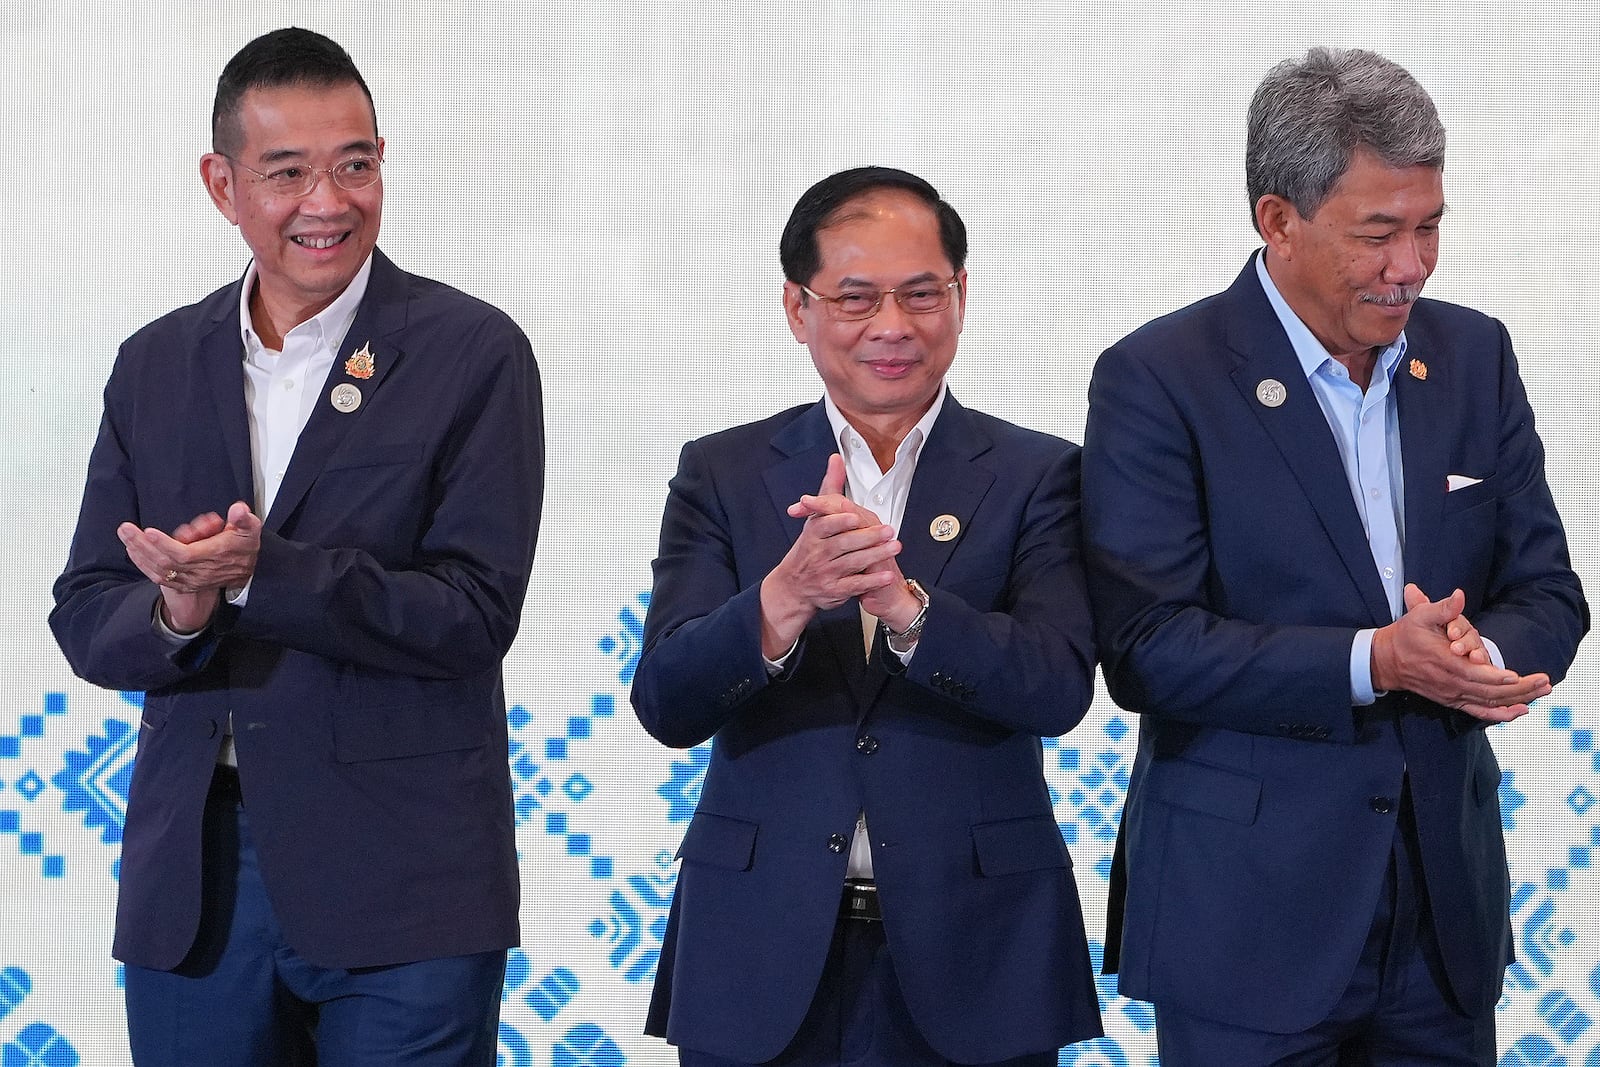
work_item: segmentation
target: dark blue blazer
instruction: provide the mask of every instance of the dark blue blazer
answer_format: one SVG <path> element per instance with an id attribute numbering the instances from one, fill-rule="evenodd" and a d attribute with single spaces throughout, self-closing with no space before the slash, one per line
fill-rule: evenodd
<path id="1" fill-rule="evenodd" d="M 131 565 L 115 531 L 122 520 L 169 530 L 199 513 L 253 497 L 236 283 L 149 325 L 123 344 L 105 391 L 105 409 L 67 568 L 56 584 L 51 626 L 74 671 L 95 685 L 146 692 L 123 844 L 114 954 L 128 963 L 162 969 L 178 965 L 194 941 L 201 907 L 201 814 L 227 716 L 232 715 L 240 774 L 266 884 L 288 942 L 313 963 L 338 967 L 391 964 L 508 947 L 518 942 L 518 886 L 500 664 L 517 630 L 540 517 L 543 454 L 540 379 L 527 339 L 506 315 L 449 287 L 405 273 L 376 251 L 368 288 L 269 513 L 246 607 L 222 609 L 198 639 L 176 650 L 152 628 L 157 589 Z M 333 409 L 326 396 L 341 381 L 357 385 L 364 400 L 352 414 Z M 365 343 L 377 359 L 370 379 L 349 378 L 344 360 Z"/>
<path id="2" fill-rule="evenodd" d="M 1480 722 L 1411 694 L 1393 693 L 1366 711 L 1350 705 L 1349 657 L 1355 632 L 1393 621 L 1332 434 L 1251 263 L 1228 291 L 1144 326 L 1103 354 L 1092 376 L 1083 473 L 1086 554 L 1105 678 L 1116 703 L 1143 715 L 1114 881 L 1106 970 L 1119 970 L 1122 993 L 1230 1024 L 1282 1033 L 1323 1020 L 1350 980 L 1375 911 L 1392 844 L 1403 777 L 1408 774 L 1427 885 L 1450 987 L 1469 1015 L 1492 1012 L 1511 953 L 1507 870 L 1497 793 L 1500 770 Z M 1394 377 L 1403 461 L 1404 575 L 1433 599 L 1464 589 L 1467 615 L 1518 672 L 1563 676 L 1588 625 L 1587 609 L 1543 472 L 1543 451 L 1506 332 L 1499 322 L 1461 307 L 1424 299 L 1409 318 L 1407 360 Z M 1286 386 L 1286 402 L 1270 408 L 1256 398 L 1265 378 Z M 1447 493 L 1451 473 L 1483 480 Z"/>
<path id="3" fill-rule="evenodd" d="M 1092 695 L 1092 643 L 1078 544 L 1076 447 L 968 410 L 949 397 L 922 450 L 901 528 L 903 574 L 921 581 L 931 596 L 925 629 L 909 668 L 885 653 L 880 635 L 868 663 L 856 602 L 816 616 L 783 674 L 769 680 L 760 649 L 759 585 L 801 532 L 785 508 L 819 485 L 836 442 L 821 402 L 689 443 L 670 487 L 633 704 L 646 730 L 669 746 L 714 742 L 700 801 L 679 853 L 683 860 L 646 1028 L 675 1044 L 742 1061 L 767 1061 L 789 1044 L 811 1003 L 836 922 L 856 813 L 867 812 L 886 933 L 905 998 L 921 1033 L 938 1052 L 960 1062 L 991 1062 L 1101 1034 L 1076 885 L 1042 772 L 1041 735 L 1060 735 L 1081 720 Z M 941 514 L 959 519 L 959 537 L 937 542 L 929 526 Z"/>

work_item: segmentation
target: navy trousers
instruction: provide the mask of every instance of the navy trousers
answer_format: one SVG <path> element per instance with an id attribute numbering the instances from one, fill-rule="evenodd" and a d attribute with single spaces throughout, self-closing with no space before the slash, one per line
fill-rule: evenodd
<path id="1" fill-rule="evenodd" d="M 1155 1006 L 1161 1067 L 1432 1067 L 1494 1067 L 1497 1058 L 1494 1013 L 1471 1019 L 1459 1010 L 1444 974 L 1420 862 L 1408 786 L 1404 793 L 1384 888 L 1353 979 L 1327 1020 L 1301 1033 L 1279 1034 L 1247 1030 Z"/>
<path id="2" fill-rule="evenodd" d="M 818 989 L 797 1034 L 785 1051 L 762 1067 L 977 1067 L 973 1065 L 956 1065 L 933 1051 L 917 1030 L 902 997 L 881 922 L 840 917 Z M 683 1048 L 678 1049 L 681 1067 L 755 1067 Z M 1006 1060 L 981 1067 L 1055 1067 L 1059 1056 L 1055 1050 Z"/>
<path id="3" fill-rule="evenodd" d="M 220 771 L 207 800 L 204 833 L 202 918 L 196 943 L 178 969 L 168 972 L 133 966 L 125 967 L 129 1039 L 134 1063 L 146 1067 L 371 1067 L 402 1064 L 423 1067 L 495 1067 L 505 951 L 346 971 L 316 966 L 302 959 L 284 940 L 266 894 L 236 778 Z"/>

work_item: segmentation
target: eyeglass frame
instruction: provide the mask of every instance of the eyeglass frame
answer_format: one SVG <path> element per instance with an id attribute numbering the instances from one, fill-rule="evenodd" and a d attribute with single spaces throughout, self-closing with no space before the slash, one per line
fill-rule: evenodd
<path id="1" fill-rule="evenodd" d="M 262 172 L 225 153 L 217 153 L 232 163 L 255 175 L 257 184 L 272 181 L 275 174 L 299 166 L 311 174 L 311 184 L 301 192 L 291 193 L 269 190 L 276 195 L 297 198 L 302 198 L 314 192 L 320 182 L 320 176 L 326 174 L 336 187 L 347 192 L 357 192 L 370 188 L 380 180 L 383 161 L 381 154 L 358 154 L 350 156 L 329 167 L 313 167 L 306 164 L 292 163 L 271 172 Z M 370 163 L 375 176 L 371 182 L 352 188 L 339 181 L 338 168 L 357 161 L 364 161 Z"/>
<path id="2" fill-rule="evenodd" d="M 905 282 L 898 286 L 880 290 L 857 290 L 831 297 L 818 293 L 803 284 L 796 283 L 803 293 L 829 307 L 828 314 L 834 321 L 849 322 L 867 321 L 873 318 L 882 310 L 885 297 L 892 295 L 899 308 L 907 314 L 916 315 L 936 314 L 949 308 L 953 300 L 949 299 L 940 307 L 922 311 L 915 310 L 906 306 L 899 292 L 902 288 L 924 284 L 920 282 Z M 876 292 L 875 302 L 870 311 L 860 315 L 841 317 L 838 304 L 848 297 L 864 296 L 869 292 Z M 955 275 L 941 287 L 947 291 L 953 288 L 959 292 L 963 287 L 959 275 Z"/>

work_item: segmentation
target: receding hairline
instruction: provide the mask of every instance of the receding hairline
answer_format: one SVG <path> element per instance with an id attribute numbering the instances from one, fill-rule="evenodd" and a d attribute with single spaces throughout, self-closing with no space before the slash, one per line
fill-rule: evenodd
<path id="1" fill-rule="evenodd" d="M 289 79 L 264 81 L 246 87 L 233 99 L 230 106 L 215 116 L 213 126 L 213 150 L 225 155 L 242 148 L 243 132 L 240 117 L 246 103 L 253 94 L 286 90 L 322 91 L 329 92 L 349 87 L 357 88 L 365 99 L 373 130 L 374 142 L 378 137 L 375 104 L 370 91 L 361 79 L 343 74 L 320 75 L 316 74 L 304 74 Z M 229 148 L 223 147 L 231 141 Z"/>

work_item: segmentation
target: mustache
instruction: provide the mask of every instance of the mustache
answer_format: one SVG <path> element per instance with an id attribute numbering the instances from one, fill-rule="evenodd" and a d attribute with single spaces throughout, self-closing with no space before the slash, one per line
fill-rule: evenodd
<path id="1" fill-rule="evenodd" d="M 1400 306 L 1412 303 L 1419 298 L 1422 288 L 1420 284 L 1395 287 L 1385 292 L 1376 294 L 1369 293 L 1361 295 L 1361 301 L 1389 307 Z"/>

